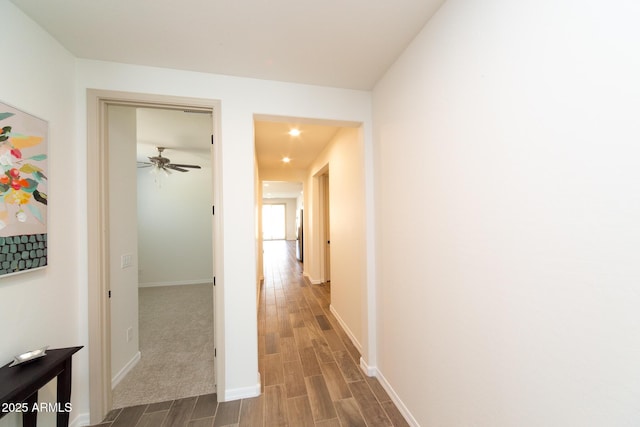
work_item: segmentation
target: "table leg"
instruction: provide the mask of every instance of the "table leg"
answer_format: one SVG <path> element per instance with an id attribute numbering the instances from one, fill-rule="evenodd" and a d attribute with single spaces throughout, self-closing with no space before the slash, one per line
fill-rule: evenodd
<path id="1" fill-rule="evenodd" d="M 38 411 L 32 409 L 37 405 L 38 397 L 38 392 L 36 391 L 24 401 L 28 406 L 27 411 L 22 412 L 23 427 L 37 427 L 37 417 Z"/>
<path id="2" fill-rule="evenodd" d="M 69 415 L 68 404 L 70 403 L 71 391 L 71 375 L 72 371 L 71 366 L 71 356 L 64 363 L 64 368 L 61 373 L 57 377 L 57 401 L 58 405 L 57 420 L 56 427 L 68 427 L 69 419 Z"/>

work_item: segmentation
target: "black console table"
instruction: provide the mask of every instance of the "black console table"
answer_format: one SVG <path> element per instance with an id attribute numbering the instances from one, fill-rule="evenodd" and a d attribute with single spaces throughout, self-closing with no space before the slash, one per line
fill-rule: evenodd
<path id="1" fill-rule="evenodd" d="M 37 415 L 40 410 L 37 405 L 38 397 L 38 390 L 57 376 L 57 404 L 55 408 L 57 415 L 57 427 L 68 427 L 71 391 L 71 356 L 83 347 L 82 346 L 59 349 L 47 350 L 45 356 L 27 363 L 12 367 L 8 364 L 0 368 L 0 418 L 8 413 L 7 409 L 16 409 L 22 413 L 23 427 L 35 427 L 37 423 Z"/>

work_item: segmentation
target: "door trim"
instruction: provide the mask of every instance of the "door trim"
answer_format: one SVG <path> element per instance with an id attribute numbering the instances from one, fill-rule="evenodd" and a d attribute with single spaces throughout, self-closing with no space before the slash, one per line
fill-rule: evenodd
<path id="1" fill-rule="evenodd" d="M 330 216 L 330 193 L 329 170 L 328 167 L 325 172 L 320 177 L 320 191 L 321 215 L 322 219 L 321 221 L 323 245 L 323 282 L 327 282 L 331 281 L 331 249 L 330 241 L 331 237 Z"/>
<path id="2" fill-rule="evenodd" d="M 88 317 L 90 420 L 92 424 L 100 423 L 111 408 L 111 369 L 110 310 L 108 297 L 109 279 L 109 253 L 108 182 L 109 175 L 108 162 L 108 143 L 106 129 L 106 110 L 108 105 L 126 105 L 138 107 L 173 109 L 196 109 L 213 112 L 213 148 L 212 152 L 213 184 L 213 203 L 221 213 L 220 123 L 220 101 L 215 100 L 87 89 L 87 208 L 88 252 Z M 214 275 L 217 279 L 214 289 L 214 348 L 224 348 L 224 331 L 223 327 L 224 311 L 222 292 L 223 283 L 221 226 L 220 215 L 214 215 L 213 237 L 214 251 Z M 225 389 L 224 350 L 215 359 L 215 376 L 218 390 Z"/>

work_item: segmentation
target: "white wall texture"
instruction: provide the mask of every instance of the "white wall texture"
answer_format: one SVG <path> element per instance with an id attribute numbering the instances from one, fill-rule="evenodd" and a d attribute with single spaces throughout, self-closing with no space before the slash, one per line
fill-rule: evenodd
<path id="1" fill-rule="evenodd" d="M 638 167 L 640 123 L 640 26 L 640 3 L 632 1 L 593 2 L 510 0 L 470 1 L 448 0 L 374 89 L 378 270 L 378 369 L 417 423 L 424 426 L 630 426 L 640 424 L 640 261 L 640 171 Z"/>
<path id="2" fill-rule="evenodd" d="M 75 80 L 74 57 L 7 0 L 0 0 L 0 14 L 3 18 L 3 35 L 0 39 L 0 50 L 8 60 L 0 69 L 0 100 L 48 121 L 49 125 L 48 242 L 48 266 L 43 270 L 0 278 L 0 322 L 2 329 L 0 351 L 0 365 L 6 364 L 17 354 L 46 345 L 56 348 L 86 344 L 86 292 L 84 288 L 86 275 L 86 261 L 79 250 L 79 245 L 86 233 L 82 226 L 85 203 L 79 176 L 85 159 L 76 151 Z M 73 412 L 70 417 L 72 421 L 88 407 L 87 385 L 88 380 L 86 347 L 73 357 Z M 41 401 L 55 402 L 56 389 L 53 381 L 38 393 Z M 9 415 L 0 420 L 1 427 L 21 425 L 20 417 Z M 55 414 L 44 413 L 39 416 L 40 425 L 55 425 Z"/>
<path id="3" fill-rule="evenodd" d="M 316 175 L 328 165 L 329 171 L 330 238 L 331 242 L 330 262 L 331 270 L 331 305 L 335 315 L 340 318 L 345 328 L 355 341 L 356 345 L 361 349 L 364 341 L 362 320 L 366 291 L 366 237 L 365 222 L 364 147 L 359 128 L 342 128 L 313 162 L 309 169 L 305 194 L 305 250 L 304 271 L 312 281 L 321 276 L 322 266 L 319 262 L 319 253 L 324 249 L 324 239 L 319 233 L 319 210 Z"/>
<path id="4" fill-rule="evenodd" d="M 112 295 L 110 299 L 111 319 L 111 379 L 121 378 L 123 369 L 133 360 L 139 356 L 138 293 L 138 230 L 136 218 L 137 193 L 135 184 L 136 176 L 136 110 L 130 107 L 118 106 L 108 106 L 108 134 L 110 178 L 109 185 L 109 214 L 110 226 L 109 230 L 110 284 Z M 132 263 L 130 267 L 122 268 L 122 255 L 131 255 Z M 130 327 L 133 332 L 131 341 L 127 341 L 127 331 Z"/>
<path id="5" fill-rule="evenodd" d="M 149 169 L 138 169 L 137 177 L 138 191 L 138 237 L 140 264 L 139 286 L 158 286 L 180 284 L 207 283 L 213 280 L 212 212 L 212 191 L 211 168 L 201 163 L 202 169 L 192 170 L 186 173 L 174 172 L 170 176 L 161 177 L 160 188 L 156 183 Z"/>

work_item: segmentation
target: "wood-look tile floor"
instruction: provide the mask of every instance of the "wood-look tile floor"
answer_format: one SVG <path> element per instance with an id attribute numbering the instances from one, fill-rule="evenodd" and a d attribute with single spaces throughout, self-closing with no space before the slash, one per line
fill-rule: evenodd
<path id="1" fill-rule="evenodd" d="M 295 258 L 295 242 L 267 241 L 264 245 L 265 278 L 258 313 L 259 363 L 263 393 L 258 397 L 228 402 L 218 402 L 215 394 L 199 396 L 154 404 L 119 409 L 110 412 L 100 427 L 208 427 L 231 426 L 265 427 L 270 426 L 312 426 L 323 427 L 370 426 L 409 426 L 376 378 L 366 377 L 359 368 L 360 354 L 330 312 L 330 284 L 308 285 L 302 277 L 302 266 Z"/>

